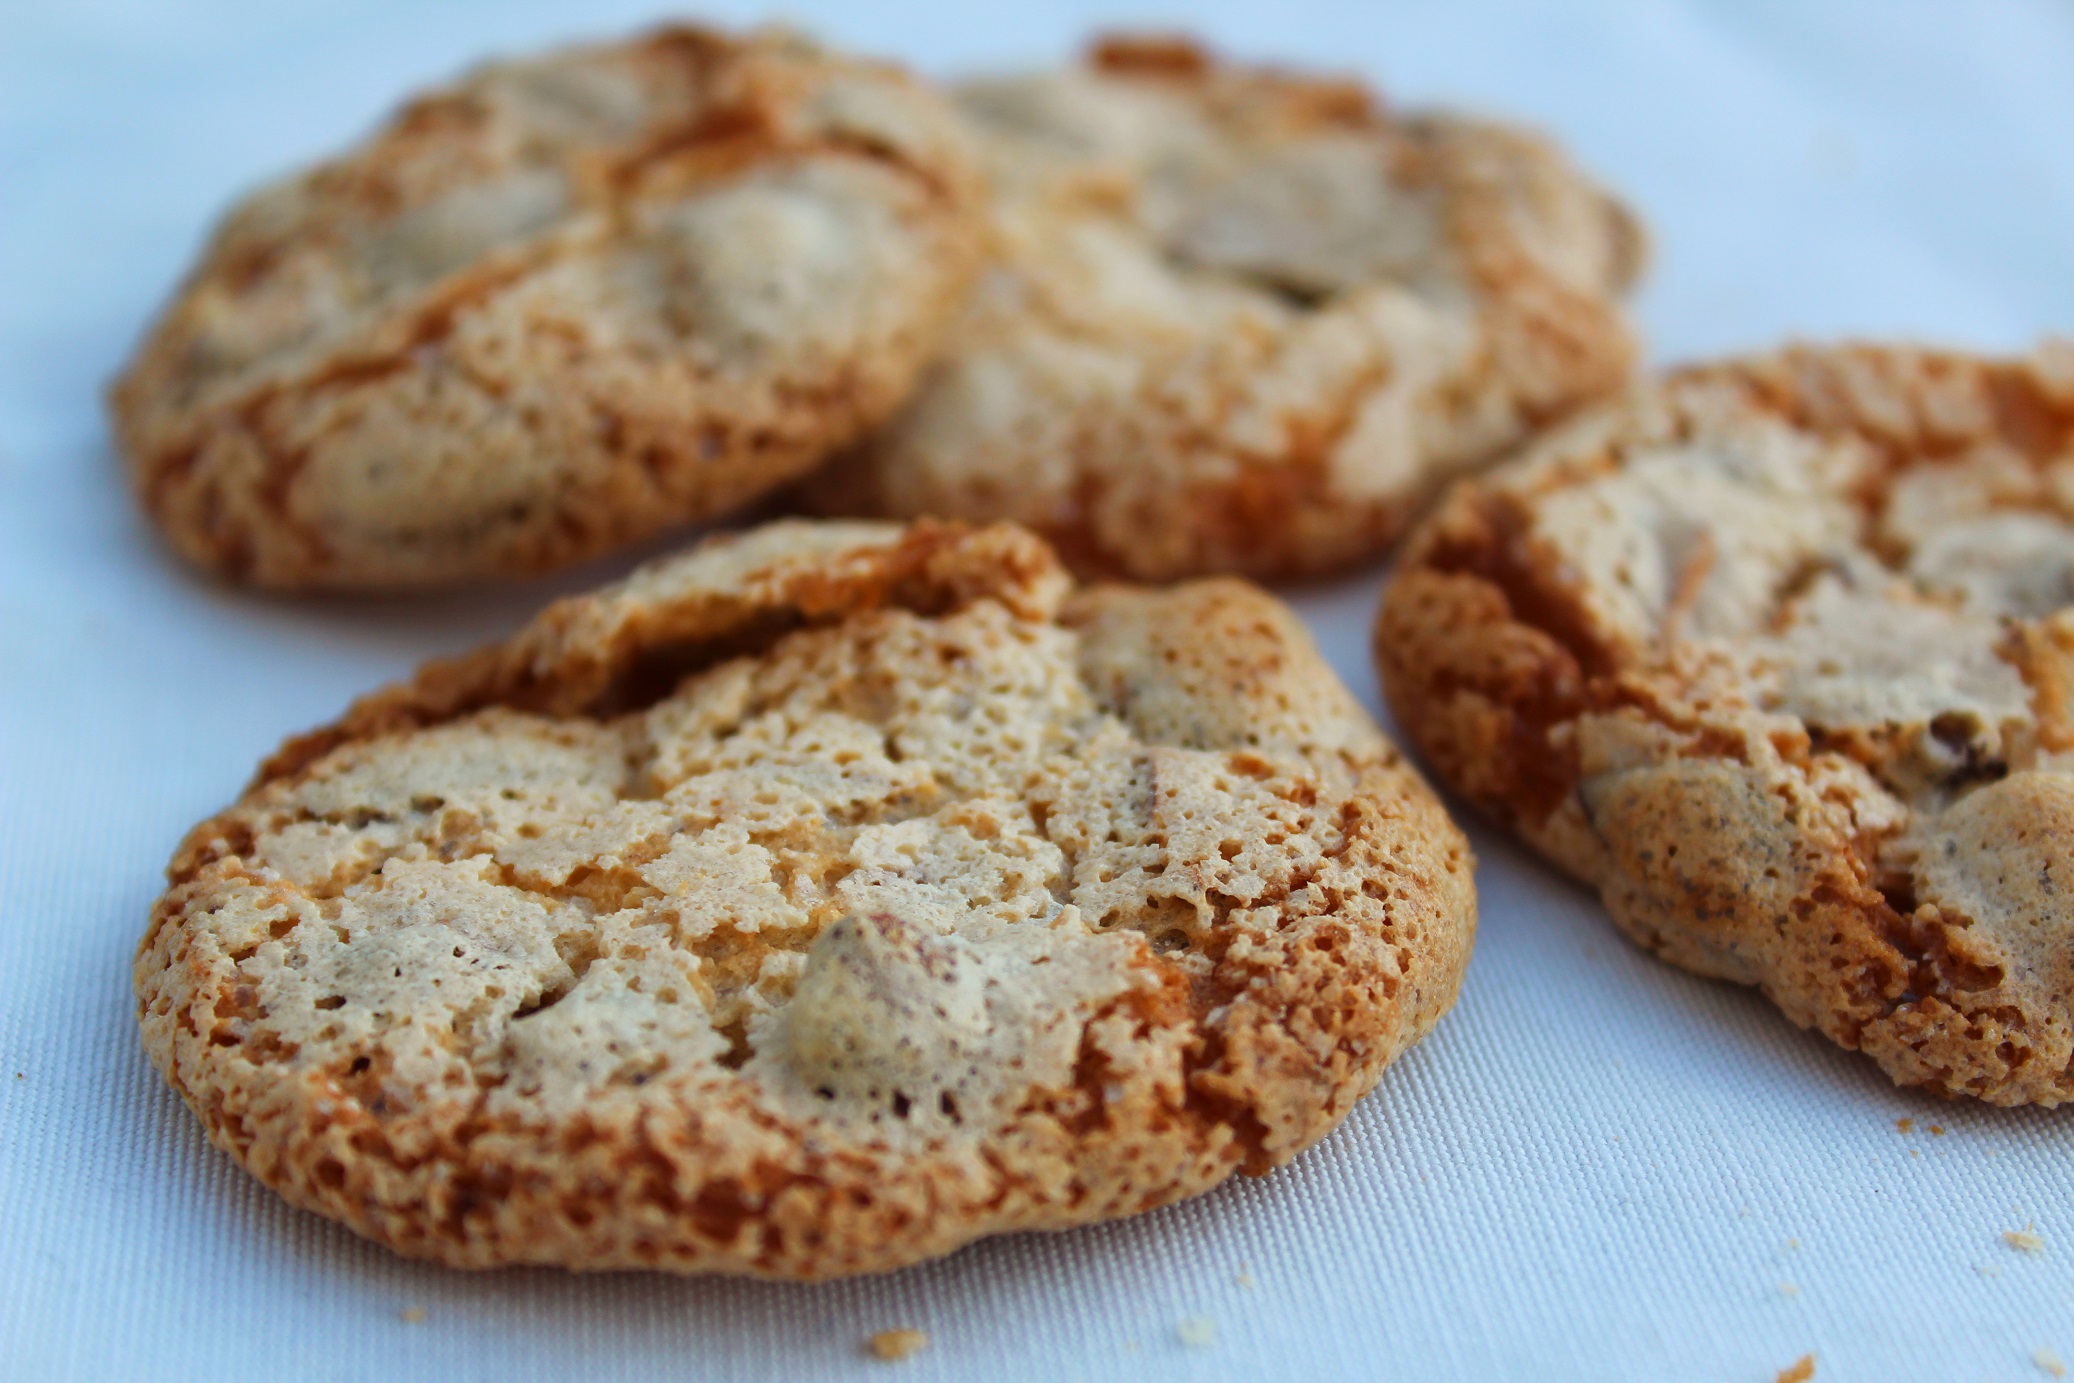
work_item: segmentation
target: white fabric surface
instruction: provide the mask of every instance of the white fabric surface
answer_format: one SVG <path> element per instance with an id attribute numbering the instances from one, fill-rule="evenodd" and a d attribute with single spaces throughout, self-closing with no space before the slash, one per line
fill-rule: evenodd
<path id="1" fill-rule="evenodd" d="M 461 1275 L 403 1261 L 276 1201 L 213 1149 L 141 1056 L 131 1017 L 129 958 L 166 858 L 185 827 L 233 796 L 262 752 L 423 657 L 498 635 L 551 592 L 548 586 L 412 602 L 278 602 L 210 588 L 172 566 L 122 491 L 98 394 L 232 193 L 363 128 L 403 90 L 480 55 L 635 23 L 639 3 L 86 3 L 41 7 L 0 6 L 0 1378 L 429 1379 L 901 1377 L 911 1379 L 1765 1379 L 1809 1351 L 1830 1380 L 2042 1380 L 2040 1348 L 2074 1360 L 2074 1109 L 2001 1111 L 1897 1092 L 1869 1062 L 1791 1028 L 1757 995 L 1673 972 L 1619 940 L 1592 899 L 1482 831 L 1483 934 L 1460 1005 L 1332 1138 L 1285 1170 L 1122 1225 L 995 1241 L 893 1277 L 817 1287 L 538 1272 Z M 1142 10 L 1256 53 L 1363 67 L 1406 100 L 1441 99 L 1542 121 L 1645 209 L 1659 252 L 1640 310 L 1658 359 L 1765 345 L 1788 333 L 1904 333 L 1995 349 L 2074 325 L 2074 7 L 2066 3 L 1850 4 L 1362 5 L 1286 0 Z M 1051 58 L 1103 17 L 1095 3 L 791 3 L 803 22 L 938 71 Z M 1363 638 L 1380 573 L 1294 594 L 1344 675 L 1374 703 Z M 866 1333 L 906 1324 L 930 1331 L 930 1347 L 900 1366 L 861 1357 Z M 1216 1346 L 1184 1348 L 1177 1322 L 1213 1320 Z M 2000 1238 L 2034 1221 L 2048 1247 L 2034 1258 Z"/>

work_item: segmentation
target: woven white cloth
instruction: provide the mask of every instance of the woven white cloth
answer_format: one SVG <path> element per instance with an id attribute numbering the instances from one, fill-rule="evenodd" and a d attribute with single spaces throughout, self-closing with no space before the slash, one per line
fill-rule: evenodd
<path id="1" fill-rule="evenodd" d="M 900 1275 L 811 1288 L 633 1275 L 459 1274 L 402 1261 L 273 1198 L 214 1151 L 138 1050 L 128 964 L 164 862 L 185 827 L 231 798 L 264 751 L 424 657 L 497 636 L 550 594 L 612 575 L 624 562 L 526 589 L 407 602 L 280 602 L 213 589 L 172 566 L 131 507 L 111 451 L 99 392 L 229 196 L 364 129 L 400 92 L 487 53 L 627 27 L 646 17 L 628 3 L 88 3 L 0 5 L 0 1379 L 444 1379 L 1407 1379 L 1761 1380 L 1813 1353 L 1819 1380 L 2041 1380 L 2074 1352 L 2074 1109 L 1998 1111 L 1897 1092 L 1869 1062 L 1794 1030 L 1755 994 L 1683 976 L 1622 942 L 1587 895 L 1481 830 L 1483 931 L 1461 1003 L 1329 1140 L 1285 1170 L 1125 1224 L 995 1241 Z M 1642 206 L 1658 245 L 1641 312 L 1657 359 L 1764 346 L 1790 334 L 1904 334 L 1999 350 L 2074 327 L 2074 7 L 2063 1 L 1708 4 L 1170 4 L 1147 15 L 1203 29 L 1239 51 L 1367 70 L 1404 102 L 1439 100 L 1542 122 Z M 1103 17 L 1095 3 L 788 1 L 802 23 L 941 72 L 1054 59 Z M 1343 673 L 1374 704 L 1364 638 L 1380 572 L 1293 594 Z M 929 1346 L 897 1366 L 863 1356 L 864 1336 L 897 1325 L 927 1330 Z M 2043 1253 L 2020 1252 L 2002 1234 L 2035 1225 Z"/>

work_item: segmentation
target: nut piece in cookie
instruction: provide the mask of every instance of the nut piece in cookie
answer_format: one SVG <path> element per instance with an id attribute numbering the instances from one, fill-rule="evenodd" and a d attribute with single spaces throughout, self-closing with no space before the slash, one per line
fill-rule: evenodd
<path id="1" fill-rule="evenodd" d="M 1617 925 L 1654 952 L 1695 972 L 1759 986 L 1795 1022 L 1869 1054 L 1899 1083 L 2009 1105 L 2074 1099 L 2074 345 L 2055 341 L 2027 357 L 2001 360 L 1881 346 L 1811 347 L 1677 372 L 1541 441 L 1502 468 L 1458 487 L 1412 537 L 1379 614 L 1375 651 L 1399 721 L 1444 777 L 1567 870 L 1599 888 Z"/>
<path id="2" fill-rule="evenodd" d="M 957 97 L 992 174 L 1000 258 L 970 297 L 947 351 L 891 426 L 802 485 L 806 502 L 827 512 L 1017 521 L 1042 533 L 1081 571 L 1158 581 L 1222 571 L 1269 579 L 1332 571 L 1381 553 L 1447 478 L 1489 460 L 1547 422 L 1624 384 L 1635 348 L 1619 301 L 1640 270 L 1643 237 L 1633 215 L 1582 175 L 1547 141 L 1514 127 L 1452 114 L 1390 111 L 1356 81 L 1228 64 L 1185 42 L 1109 39 L 1068 71 L 968 83 Z"/>
<path id="3" fill-rule="evenodd" d="M 355 149 L 253 194 L 233 209 L 113 390 L 112 403 L 136 491 L 173 546 L 192 562 L 228 578 L 276 588 L 404 588 L 545 570 L 625 545 L 670 525 L 711 517 L 782 485 L 874 426 L 905 398 L 980 260 L 983 206 L 967 144 L 949 104 L 898 70 L 833 54 L 791 33 L 665 29 L 629 42 L 489 65 L 412 101 Z"/>
<path id="4" fill-rule="evenodd" d="M 362 699 L 338 723 L 284 744 L 237 805 L 193 830 L 174 861 L 134 971 L 145 1047 L 221 1147 L 283 1196 L 403 1252 L 462 1266 L 530 1263 L 818 1278 L 899 1267 L 995 1232 L 1070 1226 L 1137 1212 L 1285 1162 L 1325 1134 L 1454 1000 L 1476 926 L 1470 855 L 1459 831 L 1329 670 L 1290 611 L 1250 585 L 1223 579 L 1163 590 L 1074 587 L 1048 548 L 1021 529 L 791 522 L 717 540 L 546 611 L 514 638 Z"/>

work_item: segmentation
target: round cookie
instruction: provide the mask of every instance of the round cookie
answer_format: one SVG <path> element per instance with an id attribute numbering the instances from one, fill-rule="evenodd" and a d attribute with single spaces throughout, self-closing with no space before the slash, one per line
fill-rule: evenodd
<path id="1" fill-rule="evenodd" d="M 236 580 L 277 588 L 401 588 L 544 570 L 611 550 L 670 525 L 710 517 L 782 485 L 881 421 L 908 393 L 980 261 L 984 210 L 969 150 L 949 104 L 897 70 L 832 54 L 795 35 L 666 29 L 631 42 L 491 65 L 411 103 L 353 151 L 253 194 L 233 210 L 113 391 L 112 402 L 136 490 L 175 548 L 198 565 Z"/>
<path id="2" fill-rule="evenodd" d="M 220 1146 L 282 1195 L 402 1252 L 462 1266 L 530 1263 L 818 1278 L 899 1267 L 999 1231 L 1065 1227 L 1141 1211 L 1284 1162 L 1324 1135 L 1453 1001 L 1476 926 L 1471 854 L 1442 808 L 1323 663 L 1292 613 L 1253 587 L 1223 579 L 1166 590 L 1074 589 L 1045 545 L 1021 530 L 788 523 L 718 540 L 547 611 L 514 638 L 361 700 L 335 725 L 284 745 L 237 804 L 189 834 L 135 965 L 144 1045 Z"/>
<path id="3" fill-rule="evenodd" d="M 1601 895 L 1619 927 L 1662 958 L 1701 974 L 1757 985 L 1795 1022 L 1869 1054 L 1899 1083 L 2001 1104 L 2060 1104 L 2074 1095 L 2074 344 L 2006 360 L 1867 346 L 1807 349 L 1677 372 L 1539 442 L 1511 464 L 1459 487 L 1413 535 L 1378 616 L 1376 655 L 1401 724 L 1447 780 Z"/>
<path id="4" fill-rule="evenodd" d="M 1078 570 L 1154 581 L 1222 571 L 1269 579 L 1330 572 L 1382 552 L 1446 479 L 1513 446 L 1530 430 L 1625 383 L 1635 348 L 1617 300 L 1639 271 L 1643 242 L 1637 220 L 1541 139 L 1503 125 L 1440 113 L 1393 114 L 1356 83 L 1222 64 L 1186 43 L 1111 40 L 1068 72 L 972 83 L 958 93 L 994 180 L 999 262 L 975 288 L 948 348 L 894 424 L 805 483 L 806 502 L 826 512 L 1017 521 L 1045 535 Z"/>

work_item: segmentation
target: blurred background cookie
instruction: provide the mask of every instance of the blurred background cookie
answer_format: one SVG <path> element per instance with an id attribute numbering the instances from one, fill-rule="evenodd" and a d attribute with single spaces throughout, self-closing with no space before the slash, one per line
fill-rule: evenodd
<path id="1" fill-rule="evenodd" d="M 1515 444 L 1532 429 L 1623 384 L 1636 349 L 1619 301 L 1641 268 L 1643 237 L 1635 217 L 1540 138 L 1514 127 L 1450 114 L 1393 112 L 1355 81 L 1228 64 L 1181 40 L 1110 39 L 1069 71 L 968 83 L 957 94 L 994 178 L 999 262 L 973 293 L 945 355 L 892 426 L 805 484 L 807 503 L 828 512 L 1015 520 L 1045 534 L 1078 569 L 1155 580 L 1222 571 L 1272 578 L 1327 572 L 1380 553 L 1445 479 Z"/>
<path id="2" fill-rule="evenodd" d="M 2014 360 L 1871 346 L 1814 348 L 1683 370 L 1541 442 L 1516 462 L 1458 488 L 1412 538 L 1380 611 L 1375 651 L 1399 721 L 1448 782 L 1602 894 L 1614 920 L 1642 945 L 1690 971 L 1759 986 L 1795 1022 L 1869 1054 L 1899 1083 L 2009 1105 L 2074 1099 L 2074 346 L 2061 341 Z"/>
<path id="3" fill-rule="evenodd" d="M 174 547 L 192 562 L 232 579 L 275 588 L 397 588 L 545 570 L 615 548 L 671 525 L 714 516 L 786 482 L 882 419 L 906 394 L 976 263 L 980 209 L 971 167 L 947 104 L 896 69 L 835 55 L 795 35 L 667 29 L 618 46 L 582 48 L 491 66 L 411 102 L 357 149 L 253 194 L 230 213 L 112 394 L 136 490 Z"/>
<path id="4" fill-rule="evenodd" d="M 1454 1001 L 1476 928 L 1471 856 L 1461 833 L 1320 657 L 1294 613 L 1249 584 L 1215 579 L 1163 591 L 1073 586 L 1048 549 L 1025 531 L 793 522 L 721 539 L 548 610 L 515 637 L 361 700 L 338 724 L 284 745 L 240 802 L 188 835 L 136 960 L 144 1046 L 224 1150 L 286 1197 L 403 1252 L 458 1265 L 529 1263 L 817 1278 L 897 1267 L 1003 1230 L 1065 1227 L 1135 1213 L 1283 1163 L 1325 1135 Z"/>

